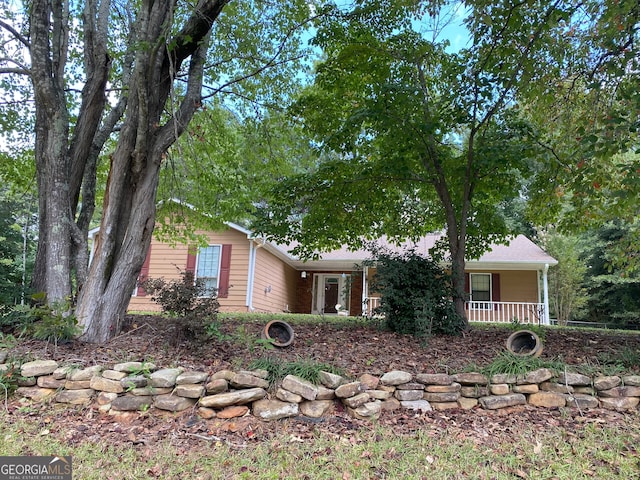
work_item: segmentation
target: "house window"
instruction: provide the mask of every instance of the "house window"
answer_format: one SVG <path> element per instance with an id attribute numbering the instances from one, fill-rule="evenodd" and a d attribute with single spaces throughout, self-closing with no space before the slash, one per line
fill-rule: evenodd
<path id="1" fill-rule="evenodd" d="M 196 271 L 196 279 L 200 280 L 204 283 L 205 289 L 205 295 L 212 296 L 216 294 L 218 290 L 219 284 L 221 252 L 221 245 L 211 245 L 206 247 L 201 247 L 198 252 L 197 266 Z"/>
<path id="2" fill-rule="evenodd" d="M 473 303 L 474 308 L 486 309 L 490 309 L 492 296 L 491 291 L 491 274 L 470 274 L 470 299 Z M 482 302 L 484 303 L 477 303 Z"/>

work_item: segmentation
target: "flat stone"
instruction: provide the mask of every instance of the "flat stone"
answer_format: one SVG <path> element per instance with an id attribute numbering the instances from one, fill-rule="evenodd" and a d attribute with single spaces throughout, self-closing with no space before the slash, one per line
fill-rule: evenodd
<path id="1" fill-rule="evenodd" d="M 592 387 L 574 387 L 574 393 L 587 394 L 593 396 L 597 394 L 595 389 Z"/>
<path id="2" fill-rule="evenodd" d="M 278 388 L 275 395 L 277 399 L 287 403 L 301 403 L 303 400 L 302 396 L 299 395 L 282 388 Z"/>
<path id="3" fill-rule="evenodd" d="M 190 370 L 191 371 L 186 371 L 180 374 L 176 379 L 176 385 L 191 384 L 195 384 L 202 383 L 206 382 L 208 378 L 208 374 L 206 372 Z"/>
<path id="4" fill-rule="evenodd" d="M 177 412 L 185 410 L 192 407 L 196 404 L 196 400 L 190 398 L 182 397 L 172 394 L 165 395 L 160 395 L 153 397 L 153 406 L 159 409 L 168 411 Z"/>
<path id="5" fill-rule="evenodd" d="M 622 377 L 622 383 L 626 386 L 640 386 L 640 375 L 628 375 Z"/>
<path id="6" fill-rule="evenodd" d="M 393 397 L 389 398 L 381 401 L 381 410 L 386 411 L 391 411 L 396 410 L 400 408 L 402 408 L 400 401 Z"/>
<path id="7" fill-rule="evenodd" d="M 31 386 L 35 386 L 37 383 L 36 377 L 18 377 L 17 382 L 18 386 L 24 386 L 26 387 Z"/>
<path id="8" fill-rule="evenodd" d="M 555 373 L 551 370 L 547 368 L 540 368 L 518 377 L 517 384 L 521 385 L 524 384 L 539 384 L 548 380 L 549 380 L 555 376 Z"/>
<path id="9" fill-rule="evenodd" d="M 396 390 L 394 394 L 395 398 L 396 398 L 400 401 L 407 401 L 418 400 L 423 399 L 424 391 L 420 390 Z"/>
<path id="10" fill-rule="evenodd" d="M 612 388 L 616 387 L 621 384 L 622 380 L 619 376 L 601 376 L 603 377 L 598 377 L 593 380 L 593 385 L 596 390 L 608 390 Z"/>
<path id="11" fill-rule="evenodd" d="M 57 379 L 52 375 L 47 375 L 43 376 L 37 376 L 37 386 L 43 388 L 54 389 L 63 388 L 66 382 L 65 378 L 61 379 Z"/>
<path id="12" fill-rule="evenodd" d="M 509 393 L 510 391 L 510 385 L 506 383 L 500 383 L 498 384 L 491 384 L 489 388 L 492 395 L 505 395 Z"/>
<path id="13" fill-rule="evenodd" d="M 266 399 L 254 401 L 252 405 L 253 415 L 258 418 L 264 421 L 271 421 L 283 418 L 297 416 L 299 412 L 299 405 L 296 403 L 289 403 L 276 400 L 271 400 Z"/>
<path id="14" fill-rule="evenodd" d="M 372 399 L 385 400 L 386 400 L 392 397 L 393 393 L 388 391 L 381 390 L 375 389 L 377 390 L 368 390 L 367 392 Z"/>
<path id="15" fill-rule="evenodd" d="M 145 387 L 135 388 L 129 391 L 132 395 L 141 396 L 149 396 L 164 395 L 169 394 L 174 390 L 170 387 L 162 388 L 147 386 Z"/>
<path id="16" fill-rule="evenodd" d="M 73 390 L 86 389 L 90 388 L 90 380 L 82 380 L 78 381 L 66 380 L 64 386 L 65 389 L 69 390 Z"/>
<path id="17" fill-rule="evenodd" d="M 422 399 L 424 400 L 402 401 L 400 403 L 401 407 L 411 410 L 416 410 L 424 412 L 429 411 L 433 411 L 429 401 Z"/>
<path id="18" fill-rule="evenodd" d="M 336 397 L 341 398 L 346 398 L 354 396 L 364 391 L 364 386 L 359 382 L 352 382 L 341 385 L 335 389 L 335 393 Z"/>
<path id="19" fill-rule="evenodd" d="M 453 380 L 458 383 L 462 385 L 488 385 L 488 378 L 484 375 L 480 373 L 474 372 L 468 373 L 460 373 L 453 375 Z"/>
<path id="20" fill-rule="evenodd" d="M 150 375 L 150 379 L 149 384 L 154 387 L 164 388 L 173 387 L 175 386 L 177 377 L 185 371 L 181 368 L 167 368 L 165 369 L 161 369 L 154 372 Z"/>
<path id="21" fill-rule="evenodd" d="M 598 408 L 600 405 L 598 398 L 592 395 L 575 393 L 567 396 L 567 406 L 571 407 L 584 408 Z"/>
<path id="22" fill-rule="evenodd" d="M 334 389 L 347 382 L 342 376 L 328 372 L 324 371 L 319 371 L 319 377 L 321 384 L 330 389 Z"/>
<path id="23" fill-rule="evenodd" d="M 592 381 L 589 376 L 574 372 L 563 372 L 558 376 L 557 383 L 564 384 L 572 386 L 590 386 Z"/>
<path id="24" fill-rule="evenodd" d="M 344 398 L 343 397 L 342 401 L 345 405 L 350 408 L 355 409 L 366 403 L 370 401 L 370 397 L 367 392 L 363 392 L 359 394 L 352 397 Z"/>
<path id="25" fill-rule="evenodd" d="M 318 392 L 316 398 L 316 400 L 332 400 L 336 398 L 335 391 L 332 389 L 328 388 L 323 385 L 319 385 L 317 386 Z"/>
<path id="26" fill-rule="evenodd" d="M 227 381 L 231 380 L 236 373 L 234 371 L 228 370 L 221 370 L 211 375 L 211 380 L 222 379 L 226 380 Z"/>
<path id="27" fill-rule="evenodd" d="M 152 405 L 153 401 L 151 397 L 146 397 L 130 395 L 126 395 L 122 396 L 118 396 L 110 402 L 111 407 L 113 410 L 124 411 L 142 411 L 148 409 Z"/>
<path id="28" fill-rule="evenodd" d="M 566 407 L 566 396 L 564 393 L 560 393 L 551 391 L 541 391 L 529 395 L 528 399 L 528 403 L 535 406 L 551 408 L 558 407 Z"/>
<path id="29" fill-rule="evenodd" d="M 197 410 L 198 415 L 202 418 L 205 419 L 209 419 L 216 418 L 217 414 L 215 410 L 211 408 L 203 407 L 199 407 Z"/>
<path id="30" fill-rule="evenodd" d="M 449 385 L 454 381 L 452 376 L 447 374 L 443 374 L 416 374 L 415 378 L 417 382 L 427 385 L 440 385 L 444 386 Z"/>
<path id="31" fill-rule="evenodd" d="M 472 398 L 460 397 L 458 400 L 458 404 L 462 409 L 467 410 L 473 409 L 473 408 L 479 404 L 478 399 L 474 398 Z"/>
<path id="32" fill-rule="evenodd" d="M 460 408 L 460 407 L 457 401 L 455 402 L 430 402 L 430 404 L 433 410 L 439 411 L 451 409 L 456 409 Z"/>
<path id="33" fill-rule="evenodd" d="M 574 388 L 570 385 L 546 381 L 548 382 L 542 382 L 539 386 L 540 390 L 543 391 L 561 393 L 573 393 Z"/>
<path id="34" fill-rule="evenodd" d="M 300 413 L 308 417 L 315 418 L 319 418 L 324 416 L 328 414 L 333 410 L 334 406 L 334 401 L 330 400 L 316 400 L 314 401 L 305 401 L 300 404 Z"/>
<path id="35" fill-rule="evenodd" d="M 59 366 L 57 362 L 53 360 L 37 360 L 22 364 L 21 369 L 21 377 L 34 377 L 52 374 Z"/>
<path id="36" fill-rule="evenodd" d="M 113 370 L 104 370 L 102 373 L 102 377 L 107 379 L 119 381 L 126 377 L 128 374 L 125 372 Z"/>
<path id="37" fill-rule="evenodd" d="M 536 393 L 540 390 L 538 385 L 536 384 L 525 384 L 521 385 L 514 385 L 511 390 L 515 393 L 529 394 Z"/>
<path id="38" fill-rule="evenodd" d="M 52 374 L 53 377 L 58 380 L 65 379 L 66 379 L 69 372 L 73 370 L 73 367 L 69 366 L 61 366 L 56 369 Z"/>
<path id="39" fill-rule="evenodd" d="M 228 380 L 221 378 L 213 379 L 206 384 L 205 387 L 207 394 L 216 394 L 224 392 L 228 390 Z"/>
<path id="40" fill-rule="evenodd" d="M 425 392 L 422 398 L 430 402 L 437 402 L 444 403 L 453 402 L 457 402 L 460 396 L 459 392 L 439 393 L 435 393 Z"/>
<path id="41" fill-rule="evenodd" d="M 425 389 L 425 385 L 421 383 L 415 382 L 407 382 L 409 383 L 404 383 L 396 386 L 396 390 L 417 390 L 424 391 Z"/>
<path id="42" fill-rule="evenodd" d="M 34 386 L 32 387 L 18 387 L 15 392 L 18 396 L 31 399 L 36 402 L 44 401 L 49 399 L 55 395 L 57 391 L 56 389 L 44 388 Z"/>
<path id="43" fill-rule="evenodd" d="M 217 418 L 226 419 L 241 417 L 245 415 L 249 412 L 249 408 L 245 404 L 240 406 L 232 406 L 226 407 L 217 413 L 216 416 Z"/>
<path id="44" fill-rule="evenodd" d="M 176 386 L 173 393 L 177 396 L 194 399 L 197 399 L 205 395 L 205 387 L 201 384 L 181 384 Z"/>
<path id="45" fill-rule="evenodd" d="M 426 385 L 425 390 L 426 392 L 435 393 L 445 393 L 460 392 L 462 387 L 460 383 L 454 382 L 449 385 Z"/>
<path id="46" fill-rule="evenodd" d="M 61 403 L 65 403 L 77 405 L 88 405 L 92 400 L 96 392 L 92 389 L 86 389 L 84 390 L 64 390 L 58 391 L 55 397 L 55 401 Z"/>
<path id="47" fill-rule="evenodd" d="M 358 378 L 358 381 L 364 385 L 367 390 L 375 390 L 380 382 L 380 378 L 376 376 L 369 374 L 365 373 Z"/>
<path id="48" fill-rule="evenodd" d="M 131 375 L 125 377 L 120 380 L 120 383 L 125 390 L 131 390 L 137 388 L 142 388 L 147 386 L 150 380 L 146 376 L 140 375 Z"/>
<path id="49" fill-rule="evenodd" d="M 257 387 L 267 389 L 269 388 L 269 382 L 261 378 L 246 372 L 238 372 L 229 380 L 229 384 L 233 387 L 238 388 L 253 388 Z"/>
<path id="50" fill-rule="evenodd" d="M 135 361 L 133 362 L 125 362 L 117 364 L 113 366 L 113 370 L 123 372 L 129 373 L 152 372 L 157 369 L 156 365 L 150 362 L 141 362 Z"/>
<path id="51" fill-rule="evenodd" d="M 460 395 L 464 397 L 471 398 L 480 398 L 489 395 L 489 389 L 485 386 L 462 386 L 460 390 Z"/>
<path id="52" fill-rule="evenodd" d="M 491 377 L 490 382 L 492 384 L 515 384 L 517 381 L 517 376 L 514 374 L 496 374 Z"/>
<path id="53" fill-rule="evenodd" d="M 403 371 L 397 370 L 385 373 L 380 379 L 381 383 L 387 385 L 391 385 L 396 386 L 405 383 L 411 382 L 413 378 L 413 374 Z"/>
<path id="54" fill-rule="evenodd" d="M 102 377 L 95 376 L 90 379 L 90 388 L 99 391 L 103 391 L 115 393 L 121 393 L 125 391 L 121 384 L 120 381 L 107 379 Z"/>
<path id="55" fill-rule="evenodd" d="M 640 387 L 632 386 L 619 386 L 606 390 L 602 390 L 597 393 L 601 397 L 640 397 Z"/>
<path id="56" fill-rule="evenodd" d="M 378 417 L 382 409 L 381 402 L 368 402 L 356 408 L 347 408 L 348 413 L 355 418 L 364 419 L 372 419 Z"/>
<path id="57" fill-rule="evenodd" d="M 211 395 L 200 398 L 199 403 L 201 407 L 222 408 L 232 405 L 238 405 L 251 403 L 266 397 L 267 391 L 261 388 L 251 388 L 253 389 L 248 389 Z"/>
<path id="58" fill-rule="evenodd" d="M 315 385 L 308 381 L 296 376 L 292 375 L 287 375 L 282 382 L 281 387 L 291 392 L 299 395 L 307 400 L 315 400 L 318 393 L 318 389 Z"/>
<path id="59" fill-rule="evenodd" d="M 100 406 L 111 405 L 111 404 L 115 399 L 119 397 L 119 395 L 115 393 L 107 392 L 99 392 L 97 396 L 96 397 L 96 403 Z"/>
<path id="60" fill-rule="evenodd" d="M 482 397 L 478 400 L 483 409 L 491 409 L 489 410 L 497 409 L 526 404 L 526 398 L 523 394 L 515 393 L 510 393 L 512 394 L 497 396 L 490 396 Z"/>
<path id="61" fill-rule="evenodd" d="M 605 397 L 600 399 L 600 405 L 602 408 L 619 411 L 623 411 L 630 410 L 637 407 L 640 402 L 640 398 L 636 397 Z"/>
<path id="62" fill-rule="evenodd" d="M 242 373 L 251 375 L 262 379 L 265 380 L 268 378 L 269 374 L 268 370 L 264 369 L 255 369 L 253 370 L 241 370 L 237 373 Z"/>
<path id="63" fill-rule="evenodd" d="M 94 376 L 100 376 L 101 372 L 103 371 L 103 367 L 98 365 L 93 366 L 71 372 L 67 376 L 68 380 L 73 381 L 89 381 Z"/>

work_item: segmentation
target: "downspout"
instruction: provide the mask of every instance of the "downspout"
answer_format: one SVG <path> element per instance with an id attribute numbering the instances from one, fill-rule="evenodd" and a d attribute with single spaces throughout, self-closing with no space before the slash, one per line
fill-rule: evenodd
<path id="1" fill-rule="evenodd" d="M 368 266 L 363 266 L 362 275 L 363 275 L 362 288 L 362 316 L 369 316 L 368 307 L 368 283 L 367 279 L 368 275 Z"/>
<path id="2" fill-rule="evenodd" d="M 548 275 L 549 264 L 545 264 L 543 272 L 543 290 L 544 310 L 544 314 L 543 323 L 546 325 L 550 325 L 549 299 L 548 292 Z"/>
<path id="3" fill-rule="evenodd" d="M 254 240 L 250 238 L 249 247 L 249 263 L 247 284 L 246 301 L 246 305 L 249 312 L 253 312 L 253 300 L 254 278 L 255 268 L 256 248 L 254 244 Z"/>

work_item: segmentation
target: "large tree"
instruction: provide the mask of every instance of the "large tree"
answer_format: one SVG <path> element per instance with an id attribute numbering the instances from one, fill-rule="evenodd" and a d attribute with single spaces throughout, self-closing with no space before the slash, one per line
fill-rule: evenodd
<path id="1" fill-rule="evenodd" d="M 209 96 L 225 93 L 248 99 L 263 94 L 264 104 L 278 101 L 278 86 L 291 77 L 285 71 L 299 56 L 301 28 L 310 13 L 308 2 L 232 2 L 228 0 L 199 0 L 194 2 L 142 0 L 131 3 L 91 0 L 78 4 L 64 0 L 57 2 L 37 0 L 25 3 L 25 11 L 15 12 L 15 3 L 3 4 L 4 19 L 0 21 L 4 50 L 0 64 L 0 73 L 13 76 L 1 86 L 21 90 L 11 98 L 33 101 L 34 146 L 39 196 L 39 240 L 33 286 L 46 294 L 48 301 L 77 297 L 76 314 L 84 331 L 82 339 L 102 343 L 117 333 L 146 254 L 154 228 L 159 171 L 168 151 Z M 93 217 L 97 166 L 109 138 L 114 138 L 114 147 L 108 152 L 109 170 L 102 209 L 99 240 L 91 267 L 87 272 L 87 232 Z M 14 78 L 23 74 L 28 81 Z M 263 78 L 273 72 L 268 82 Z"/>

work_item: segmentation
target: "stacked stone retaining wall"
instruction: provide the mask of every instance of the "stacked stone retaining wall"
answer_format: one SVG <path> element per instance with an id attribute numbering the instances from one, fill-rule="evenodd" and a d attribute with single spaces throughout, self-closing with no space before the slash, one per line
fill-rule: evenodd
<path id="1" fill-rule="evenodd" d="M 381 376 L 365 374 L 354 380 L 326 372 L 321 372 L 319 386 L 290 374 L 277 386 L 269 386 L 266 370 L 239 371 L 223 370 L 214 373 L 173 368 L 158 368 L 151 363 L 127 362 L 108 367 L 96 366 L 81 368 L 61 365 L 54 360 L 40 360 L 25 363 L 20 368 L 20 379 L 16 394 L 24 399 L 79 405 L 95 405 L 101 412 L 120 411 L 138 411 L 152 409 L 177 412 L 194 407 L 203 418 L 231 418 L 249 413 L 265 421 L 300 415 L 317 418 L 330 415 L 339 401 L 352 416 L 359 418 L 375 418 L 385 411 L 404 409 L 423 411 L 457 408 L 470 410 L 476 408 L 497 409 L 527 404 L 543 408 L 567 407 L 581 409 L 603 408 L 621 411 L 636 409 L 640 401 L 640 375 L 592 377 L 576 373 L 556 373 L 550 369 L 542 368 L 523 375 L 495 375 L 490 378 L 480 373 L 441 374 L 414 374 L 402 371 L 391 371 Z"/>

